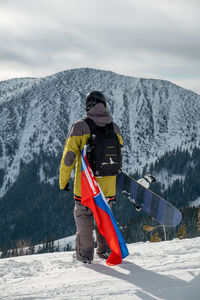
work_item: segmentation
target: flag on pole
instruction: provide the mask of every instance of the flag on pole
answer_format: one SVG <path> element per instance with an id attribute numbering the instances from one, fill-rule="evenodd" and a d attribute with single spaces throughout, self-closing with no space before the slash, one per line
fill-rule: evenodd
<path id="1" fill-rule="evenodd" d="M 126 244 L 115 220 L 112 212 L 98 183 L 95 178 L 91 168 L 87 160 L 86 153 L 86 144 L 81 152 L 81 203 L 91 209 L 98 228 L 100 233 L 104 236 L 111 250 L 111 253 L 106 262 L 110 266 L 120 264 L 125 257 L 129 254 Z"/>

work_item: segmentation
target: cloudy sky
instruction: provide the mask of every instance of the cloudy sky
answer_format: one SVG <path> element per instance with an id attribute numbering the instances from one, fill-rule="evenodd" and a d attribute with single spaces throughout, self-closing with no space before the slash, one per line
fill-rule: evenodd
<path id="1" fill-rule="evenodd" d="M 117 73 L 139 77 L 166 79 L 200 94 L 200 0 L 33 0 L 0 0 L 0 80 L 18 77 L 37 77 L 44 76 L 72 68 L 87 67 L 109 70 Z"/>

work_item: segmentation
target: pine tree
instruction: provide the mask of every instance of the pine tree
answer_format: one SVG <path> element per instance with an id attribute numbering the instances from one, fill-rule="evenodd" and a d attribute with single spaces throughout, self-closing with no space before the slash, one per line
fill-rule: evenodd
<path id="1" fill-rule="evenodd" d="M 156 233 L 150 236 L 150 242 L 159 242 L 163 240 L 159 237 L 159 233 L 157 231 Z"/>
<path id="2" fill-rule="evenodd" d="M 12 257 L 20 256 L 19 255 L 17 248 L 14 248 L 10 250 L 11 256 Z"/>
<path id="3" fill-rule="evenodd" d="M 198 210 L 197 221 L 197 233 L 200 237 L 200 206 Z"/>
<path id="4" fill-rule="evenodd" d="M 3 247 L 5 248 L 1 249 L 1 258 L 5 258 L 9 257 L 9 251 L 7 247 Z"/>
<path id="5" fill-rule="evenodd" d="M 187 225 L 183 224 L 180 229 L 176 235 L 176 238 L 182 239 L 186 238 L 186 226 Z"/>
<path id="6" fill-rule="evenodd" d="M 28 251 L 29 255 L 31 255 L 35 253 L 35 247 L 33 243 L 32 242 L 29 246 Z"/>

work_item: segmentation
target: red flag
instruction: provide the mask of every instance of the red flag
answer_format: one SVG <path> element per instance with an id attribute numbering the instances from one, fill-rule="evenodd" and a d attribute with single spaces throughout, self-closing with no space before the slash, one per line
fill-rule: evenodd
<path id="1" fill-rule="evenodd" d="M 111 266 L 112 265 L 120 264 L 122 262 L 122 258 L 128 257 L 128 250 L 124 240 L 118 227 L 111 210 L 96 180 L 87 160 L 86 155 L 86 145 L 83 149 L 81 154 L 82 158 L 81 183 L 81 203 L 91 209 L 100 233 L 104 236 L 111 250 L 111 253 L 106 263 Z"/>

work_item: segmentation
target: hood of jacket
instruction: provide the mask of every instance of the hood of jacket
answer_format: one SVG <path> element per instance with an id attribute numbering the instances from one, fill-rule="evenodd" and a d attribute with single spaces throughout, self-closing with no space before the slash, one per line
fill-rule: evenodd
<path id="1" fill-rule="evenodd" d="M 90 119 L 92 119 L 96 124 L 97 125 L 101 127 L 106 126 L 104 125 L 108 124 L 112 122 L 112 119 L 110 115 L 103 104 L 101 103 L 97 103 L 92 109 L 87 112 L 86 116 Z"/>

